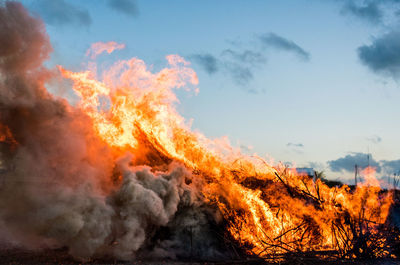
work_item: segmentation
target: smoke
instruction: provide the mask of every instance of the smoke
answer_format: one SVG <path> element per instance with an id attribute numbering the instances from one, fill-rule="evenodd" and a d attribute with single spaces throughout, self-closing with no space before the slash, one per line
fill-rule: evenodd
<path id="1" fill-rule="evenodd" d="M 191 174 L 184 168 L 176 164 L 171 164 L 167 173 L 159 172 L 155 174 L 151 172 L 151 168 L 146 166 L 130 167 L 128 163 L 132 159 L 128 156 L 123 158 L 119 165 L 123 173 L 123 182 L 121 188 L 116 191 L 107 198 L 107 202 L 115 210 L 114 221 L 114 225 L 116 230 L 114 234 L 114 240 L 117 244 L 113 246 L 113 254 L 118 257 L 123 258 L 128 258 L 141 247 L 150 239 L 151 233 L 155 231 L 154 227 L 166 226 L 173 218 L 178 210 L 178 206 L 185 207 L 194 206 L 197 200 L 194 186 L 185 184 L 192 180 Z M 152 241 L 147 243 L 154 245 Z"/>
<path id="2" fill-rule="evenodd" d="M 49 94 L 43 85 L 52 77 L 51 72 L 43 67 L 43 62 L 48 59 L 51 48 L 42 21 L 29 15 L 21 4 L 7 1 L 0 9 L 0 178 L 0 224 L 6 241 L 28 248 L 59 247 L 67 246 L 72 256 L 85 259 L 97 255 L 110 255 L 123 259 L 130 259 L 135 255 L 149 255 L 167 257 L 182 255 L 182 245 L 188 242 L 180 238 L 182 229 L 190 225 L 203 243 L 198 248 L 209 249 L 213 242 L 207 239 L 207 218 L 214 214 L 204 205 L 200 192 L 202 183 L 191 176 L 190 172 L 177 163 L 171 163 L 159 171 L 145 166 L 131 165 L 132 155 L 128 153 L 118 158 L 102 140 L 94 133 L 91 119 L 79 109 L 69 105 L 67 101 Z M 171 236 L 160 235 L 160 228 L 169 229 Z"/>

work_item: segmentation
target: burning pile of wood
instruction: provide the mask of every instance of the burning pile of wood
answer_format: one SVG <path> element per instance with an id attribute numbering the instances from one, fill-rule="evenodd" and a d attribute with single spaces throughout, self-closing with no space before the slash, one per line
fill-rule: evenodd
<path id="1" fill-rule="evenodd" d="M 399 227 L 400 209 L 400 193 L 397 189 L 383 190 L 368 186 L 354 186 L 350 188 L 345 185 L 334 187 L 333 196 L 340 196 L 340 190 L 344 189 L 352 196 L 360 196 L 357 207 L 357 211 L 353 212 L 340 204 L 340 199 L 334 203 L 335 218 L 330 219 L 326 224 L 333 243 L 328 247 L 322 247 L 321 228 L 316 222 L 312 213 L 300 213 L 295 217 L 299 220 L 295 225 L 284 227 L 286 221 L 283 217 L 279 235 L 272 237 L 260 227 L 263 234 L 259 239 L 258 246 L 250 244 L 241 244 L 240 246 L 255 255 L 261 257 L 270 262 L 295 261 L 306 263 L 321 260 L 331 261 L 340 260 L 368 260 L 380 258 L 397 258 L 400 254 L 400 231 Z M 241 185 L 249 189 L 262 191 L 260 197 L 274 209 L 274 213 L 278 216 L 287 206 L 285 201 L 274 200 L 271 203 L 270 196 L 278 191 L 285 197 L 289 197 L 299 201 L 318 211 L 323 211 L 328 200 L 335 201 L 335 197 L 327 199 L 320 191 L 321 187 L 326 185 L 322 181 L 310 182 L 308 177 L 298 176 L 302 185 L 298 186 L 292 185 L 290 173 L 284 168 L 275 172 L 275 180 L 263 178 L 257 175 L 243 178 Z M 233 210 L 227 213 L 227 221 L 239 240 L 247 218 L 242 210 Z M 382 202 L 389 199 L 393 201 L 384 220 L 377 221 L 376 217 L 381 215 L 383 209 L 377 207 L 371 211 L 368 200 L 372 193 L 376 193 L 374 197 Z M 238 218 L 242 218 L 242 222 L 237 222 Z M 290 234 L 290 241 L 286 238 Z"/>

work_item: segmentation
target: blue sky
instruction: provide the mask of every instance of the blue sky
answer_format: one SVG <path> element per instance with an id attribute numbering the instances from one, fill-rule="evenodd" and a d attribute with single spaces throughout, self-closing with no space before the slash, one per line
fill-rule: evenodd
<path id="1" fill-rule="evenodd" d="M 327 173 L 330 178 L 351 179 L 354 162 L 366 166 L 368 151 L 372 156 L 371 161 L 377 164 L 381 175 L 387 175 L 400 170 L 399 111 L 400 89 L 397 71 L 400 67 L 400 33 L 396 30 L 400 23 L 400 1 L 392 0 L 372 1 L 310 0 L 282 1 L 240 0 L 171 0 L 167 1 L 143 0 L 132 1 L 128 0 L 79 1 L 75 0 L 22 0 L 27 8 L 44 19 L 54 51 L 48 65 L 61 64 L 72 70 L 82 70 L 86 51 L 93 42 L 115 41 L 126 45 L 126 49 L 98 57 L 101 64 L 106 65 L 120 58 L 138 57 L 157 69 L 165 64 L 165 56 L 169 54 L 179 54 L 191 62 L 199 77 L 200 92 L 197 96 L 179 91 L 180 104 L 177 109 L 187 119 L 193 118 L 193 128 L 212 138 L 228 136 L 234 146 L 242 146 L 243 152 L 271 157 L 277 161 L 294 162 L 296 166 L 312 166 Z M 251 151 L 245 146 L 252 146 Z"/>

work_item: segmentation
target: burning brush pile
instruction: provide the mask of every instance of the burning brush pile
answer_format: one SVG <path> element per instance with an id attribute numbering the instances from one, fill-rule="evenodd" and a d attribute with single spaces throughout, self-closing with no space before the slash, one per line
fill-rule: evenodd
<path id="1" fill-rule="evenodd" d="M 313 253 L 320 258 L 358 258 L 395 257 L 399 255 L 399 231 L 388 223 L 394 196 L 393 192 L 383 191 L 370 181 L 351 190 L 346 186 L 330 188 L 319 180 L 315 181 L 280 167 L 273 167 L 261 159 L 242 155 L 224 141 L 211 141 L 198 132 L 193 132 L 173 107 L 178 102 L 173 90 L 181 88 L 196 91 L 197 77 L 187 61 L 177 55 L 167 55 L 167 67 L 156 73 L 151 72 L 142 60 L 135 58 L 116 62 L 107 69 L 99 71 L 94 61 L 88 62 L 88 71 L 74 72 L 60 66 L 56 69 L 47 69 L 42 63 L 49 58 L 51 47 L 42 21 L 31 16 L 19 3 L 7 2 L 0 8 L 0 215 L 1 237 L 21 247 L 32 248 L 55 248 L 66 247 L 72 256 L 79 259 L 108 256 L 128 261 L 136 257 L 181 258 L 193 256 L 206 259 L 238 258 L 242 255 L 254 255 L 266 259 L 281 260 L 295 253 Z M 68 79 L 80 101 L 73 105 L 66 100 L 49 93 L 45 85 L 57 86 L 55 80 Z M 94 55 L 122 47 L 115 43 L 93 45 L 89 52 Z"/>

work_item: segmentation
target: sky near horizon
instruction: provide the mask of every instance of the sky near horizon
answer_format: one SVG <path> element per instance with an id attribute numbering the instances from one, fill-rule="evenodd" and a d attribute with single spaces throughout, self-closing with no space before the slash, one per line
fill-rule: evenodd
<path id="1" fill-rule="evenodd" d="M 196 96 L 184 91 L 177 91 L 180 101 L 177 111 L 188 120 L 193 119 L 192 129 L 202 132 L 210 138 L 228 137 L 233 145 L 241 148 L 244 153 L 258 155 L 302 167 L 311 167 L 325 171 L 330 179 L 352 179 L 355 162 L 361 166 L 367 166 L 367 152 L 371 153 L 370 162 L 382 177 L 400 171 L 399 111 L 400 93 L 399 76 L 400 58 L 400 0 L 374 0 L 299 0 L 293 1 L 229 0 L 172 0 L 166 1 L 144 0 L 106 0 L 100 1 L 56 0 L 25 0 L 21 2 L 31 11 L 43 19 L 54 50 L 48 63 L 50 67 L 60 64 L 72 70 L 82 70 L 86 52 L 92 43 L 113 41 L 125 44 L 125 49 L 98 56 L 98 63 L 105 65 L 120 59 L 139 58 L 158 69 L 166 65 L 165 55 L 178 54 L 190 61 L 199 78 L 200 93 Z"/>

